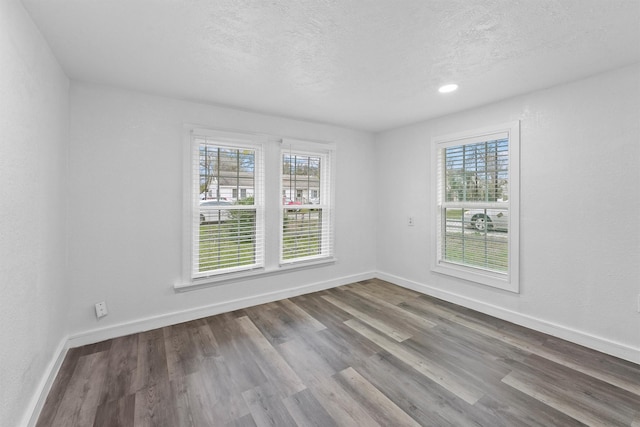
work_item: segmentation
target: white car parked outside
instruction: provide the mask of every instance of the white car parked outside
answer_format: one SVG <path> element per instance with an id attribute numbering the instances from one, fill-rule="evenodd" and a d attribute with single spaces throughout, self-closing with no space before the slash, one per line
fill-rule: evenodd
<path id="1" fill-rule="evenodd" d="M 467 227 L 470 227 L 483 232 L 486 230 L 499 230 L 508 231 L 508 227 L 509 219 L 508 210 L 504 209 L 472 209 L 464 211 L 464 221 Z"/>
<path id="2" fill-rule="evenodd" d="M 219 223 L 231 219 L 230 211 L 225 209 L 219 209 L 232 205 L 232 203 L 226 200 L 209 199 L 209 200 L 200 200 L 200 223 Z"/>

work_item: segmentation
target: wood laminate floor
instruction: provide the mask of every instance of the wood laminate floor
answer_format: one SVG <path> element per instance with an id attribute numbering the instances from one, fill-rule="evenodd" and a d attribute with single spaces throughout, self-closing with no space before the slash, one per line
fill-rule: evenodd
<path id="1" fill-rule="evenodd" d="M 39 418 L 37 426 L 168 426 L 491 426 L 640 426 L 640 366 L 378 280 L 372 280 L 193 321 L 69 350 Z"/>

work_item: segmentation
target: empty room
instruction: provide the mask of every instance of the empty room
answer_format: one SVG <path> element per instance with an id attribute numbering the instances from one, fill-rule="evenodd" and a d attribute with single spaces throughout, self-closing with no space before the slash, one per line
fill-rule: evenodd
<path id="1" fill-rule="evenodd" d="M 0 0 L 0 425 L 4 427 L 85 426 L 640 426 L 640 181 L 640 0 Z"/>

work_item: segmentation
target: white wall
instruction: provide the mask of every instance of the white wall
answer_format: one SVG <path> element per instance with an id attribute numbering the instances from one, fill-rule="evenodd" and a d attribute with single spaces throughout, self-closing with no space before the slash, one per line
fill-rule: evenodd
<path id="1" fill-rule="evenodd" d="M 134 330 L 127 326 L 143 320 L 143 325 L 157 324 L 209 313 L 207 306 L 318 283 L 333 284 L 372 275 L 375 269 L 375 224 L 373 188 L 374 156 L 373 136 L 367 133 L 166 98 L 150 96 L 128 91 L 74 82 L 70 89 L 71 104 L 69 238 L 70 281 L 69 322 L 73 344 Z M 182 211 L 184 123 L 198 124 L 204 127 L 264 133 L 299 138 L 334 141 L 337 146 L 336 233 L 336 254 L 338 261 L 335 265 L 265 277 L 176 294 L 172 287 L 180 282 L 182 263 Z M 97 322 L 92 304 L 103 300 L 108 303 L 109 315 Z M 186 317 L 166 315 L 190 310 Z"/>
<path id="2" fill-rule="evenodd" d="M 15 426 L 30 416 L 42 385 L 60 352 L 65 332 L 66 241 L 65 230 L 66 183 L 65 179 L 69 113 L 68 102 L 68 81 L 46 43 L 19 2 L 15 0 L 0 1 L 0 289 L 0 401 L 0 426 Z"/>
<path id="3" fill-rule="evenodd" d="M 640 152 L 640 67 L 636 65 L 583 80 L 380 134 L 376 141 L 378 173 L 378 227 L 377 268 L 385 278 L 464 305 L 543 330 L 640 362 L 640 313 L 636 312 L 640 290 Z M 512 121 L 521 119 L 521 291 L 519 295 L 432 273 L 429 269 L 432 252 L 432 214 L 429 208 L 430 184 L 430 137 Z M 416 217 L 416 226 L 408 227 L 405 220 L 410 214 Z M 453 96 L 465 96 L 463 88 Z"/>

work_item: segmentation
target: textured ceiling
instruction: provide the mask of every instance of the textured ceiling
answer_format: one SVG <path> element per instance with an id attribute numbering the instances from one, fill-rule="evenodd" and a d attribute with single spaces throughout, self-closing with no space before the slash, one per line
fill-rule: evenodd
<path id="1" fill-rule="evenodd" d="M 70 78 L 118 86 L 178 98 L 232 106 L 248 110 L 341 125 L 371 131 L 379 131 L 430 118 L 640 62 L 640 0 L 169 0 L 22 0 Z M 438 94 L 437 87 L 446 82 L 457 82 L 461 88 L 453 94 Z"/>

